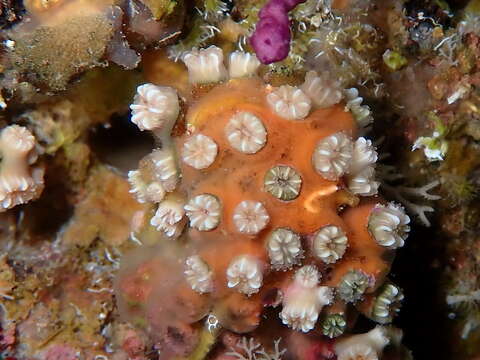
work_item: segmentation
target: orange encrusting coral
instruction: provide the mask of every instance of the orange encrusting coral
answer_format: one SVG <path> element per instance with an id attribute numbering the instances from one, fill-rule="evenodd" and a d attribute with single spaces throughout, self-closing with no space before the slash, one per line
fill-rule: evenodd
<path id="1" fill-rule="evenodd" d="M 214 251 L 207 262 L 211 264 L 239 253 L 232 240 L 251 241 L 257 244 L 264 244 L 265 238 L 271 230 L 280 227 L 288 227 L 300 234 L 309 235 L 325 225 L 336 225 L 346 230 L 349 241 L 349 250 L 347 255 L 335 265 L 327 285 L 335 285 L 346 272 L 353 267 L 375 277 L 381 273 L 388 272 L 389 264 L 381 259 L 385 249 L 378 245 L 367 231 L 368 214 L 376 202 L 372 201 L 357 208 L 348 209 L 341 217 L 337 211 L 343 203 L 342 183 L 326 180 L 319 176 L 312 167 L 311 153 L 319 139 L 341 131 L 355 137 L 357 125 L 350 114 L 344 111 L 340 105 L 315 111 L 302 121 L 287 121 L 272 113 L 264 101 L 269 89 L 256 79 L 233 80 L 224 85 L 218 86 L 196 102 L 186 116 L 187 132 L 194 134 L 198 132 L 211 137 L 218 144 L 219 152 L 214 163 L 205 170 L 197 170 L 182 163 L 181 169 L 183 177 L 182 188 L 190 197 L 207 192 L 216 196 L 222 201 L 222 217 L 217 228 L 208 233 L 189 228 L 189 239 L 202 245 L 209 244 Z M 255 154 L 244 154 L 231 148 L 224 134 L 226 124 L 233 114 L 247 110 L 262 119 L 267 131 L 268 145 Z M 283 201 L 275 198 L 264 190 L 263 182 L 266 171 L 279 164 L 292 166 L 302 175 L 302 187 L 300 195 L 293 201 Z M 262 232 L 255 236 L 239 233 L 235 228 L 232 214 L 237 204 L 246 199 L 258 201 L 264 204 L 270 217 L 270 222 Z M 188 136 L 177 139 L 179 149 Z M 228 242 L 228 246 L 222 246 L 221 242 Z"/>
<path id="2" fill-rule="evenodd" d="M 211 137 L 217 143 L 219 150 L 216 161 L 207 169 L 200 171 L 182 164 L 183 183 L 184 189 L 191 195 L 206 193 L 214 194 L 222 200 L 223 216 L 219 227 L 211 233 L 226 231 L 230 235 L 247 238 L 252 236 L 238 234 L 232 222 L 232 214 L 235 207 L 242 200 L 249 199 L 262 202 L 266 207 L 271 219 L 264 233 L 277 227 L 289 227 L 301 233 L 308 234 L 327 224 L 335 224 L 342 226 L 343 222 L 338 215 L 338 193 L 331 190 L 334 185 L 339 189 L 341 185 L 321 178 L 312 167 L 311 154 L 319 139 L 337 132 L 343 131 L 354 137 L 355 128 L 354 119 L 339 106 L 328 109 L 317 110 L 306 119 L 298 122 L 288 121 L 273 114 L 264 102 L 266 91 L 259 90 L 260 84 L 257 80 L 236 80 L 225 85 L 217 87 L 199 101 L 187 115 L 187 130 L 193 134 L 198 132 Z M 233 149 L 226 140 L 224 130 L 227 122 L 236 112 L 248 111 L 262 119 L 267 131 L 268 145 L 255 154 L 243 154 Z M 298 198 L 291 202 L 278 200 L 264 190 L 263 182 L 265 174 L 269 169 L 278 164 L 291 166 L 302 175 L 302 189 Z M 180 147 L 185 137 L 178 139 Z M 209 237 L 210 233 L 201 235 Z"/>
<path id="3" fill-rule="evenodd" d="M 186 91 L 183 76 L 176 93 L 182 101 L 172 95 L 172 88 L 150 84 L 141 85 L 134 101 L 132 119 L 142 130 L 148 125 L 163 146 L 142 160 L 139 169 L 129 173 L 129 180 L 139 200 L 159 204 L 150 224 L 171 239 L 162 239 L 162 253 L 153 257 L 164 259 L 156 268 L 154 291 L 141 303 L 148 323 L 152 328 L 170 326 L 184 334 L 185 344 L 190 344 L 194 323 L 209 312 L 223 329 L 245 334 L 256 329 L 265 315 L 264 307 L 282 305 L 278 321 L 296 331 L 309 332 L 321 321 L 323 334 L 334 338 L 344 332 L 354 304 L 381 286 L 393 260 L 393 249 L 402 246 L 408 232 L 408 218 L 401 207 L 392 203 L 386 204 L 376 196 L 379 184 L 374 176 L 377 153 L 370 140 L 358 136 L 359 122 L 342 103 L 322 108 L 314 100 L 329 89 L 311 73 L 308 86 L 272 86 L 255 76 L 259 62 L 250 54 L 239 52 L 230 55 L 228 69 L 224 66 L 222 50 L 212 47 L 202 50 L 195 50 L 185 56 L 190 84 Z M 118 287 L 131 293 L 133 283 Z M 152 57 L 147 67 L 152 71 L 156 63 Z M 163 301 L 162 293 L 178 301 Z M 149 71 L 149 80 L 156 80 L 155 72 Z M 183 317 L 196 309 L 197 316 Z M 330 321 L 325 331 L 324 322 L 329 316 Z M 126 275 L 124 282 L 136 281 Z M 181 67 L 176 65 L 176 72 L 182 73 Z M 155 311 L 160 302 L 162 311 Z"/>

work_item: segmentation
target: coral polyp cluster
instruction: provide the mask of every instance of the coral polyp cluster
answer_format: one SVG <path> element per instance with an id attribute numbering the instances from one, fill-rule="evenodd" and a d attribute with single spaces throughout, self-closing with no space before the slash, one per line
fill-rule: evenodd
<path id="1" fill-rule="evenodd" d="M 383 324 L 390 322 L 398 307 L 390 310 L 388 306 L 400 297 L 399 288 L 383 288 L 393 257 L 393 250 L 403 245 L 409 230 L 409 219 L 400 205 L 385 202 L 377 194 L 379 184 L 375 179 L 376 150 L 371 141 L 358 135 L 364 125 L 353 116 L 338 87 L 309 72 L 302 87 L 286 84 L 276 87 L 264 82 L 256 73 L 259 63 L 251 53 L 233 52 L 224 63 L 222 49 L 212 47 L 187 53 L 182 57 L 188 69 L 191 93 L 179 95 L 175 89 L 150 83 L 140 86 L 132 107 L 132 121 L 142 130 L 150 130 L 159 141 L 159 148 L 141 160 L 139 168 L 128 173 L 133 192 L 139 201 L 152 203 L 151 223 L 157 236 L 164 238 L 161 252 L 153 251 L 145 274 L 144 264 L 132 271 L 144 275 L 119 277 L 120 305 L 157 332 L 154 336 L 163 348 L 172 353 L 192 352 L 198 340 L 198 321 L 209 313 L 221 327 L 237 333 L 251 332 L 261 324 L 265 307 L 277 307 L 277 321 L 299 333 L 307 333 L 319 326 L 330 337 L 340 336 L 347 330 L 346 320 L 351 312 L 359 311 Z M 338 344 L 338 358 L 351 359 L 381 353 L 382 346 L 375 344 L 365 349 Z M 179 301 L 168 301 L 162 305 L 162 315 L 152 313 L 163 290 Z M 172 331 L 179 334 L 176 339 L 170 339 Z"/>
<path id="2" fill-rule="evenodd" d="M 0 134 L 0 150 L 2 158 L 0 172 L 0 212 L 7 210 L 21 204 L 26 203 L 39 197 L 43 189 L 44 185 L 43 176 L 45 171 L 42 167 L 35 164 L 38 157 L 35 138 L 27 128 L 16 125 L 12 125 L 3 129 Z"/>

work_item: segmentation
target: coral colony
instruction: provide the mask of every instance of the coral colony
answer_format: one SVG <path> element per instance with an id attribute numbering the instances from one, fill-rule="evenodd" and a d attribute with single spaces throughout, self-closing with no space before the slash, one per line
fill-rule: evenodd
<path id="1" fill-rule="evenodd" d="M 383 200 L 377 196 L 379 183 L 375 179 L 376 150 L 371 141 L 356 134 L 367 124 L 357 92 L 349 90 L 346 104 L 339 88 L 329 86 L 315 72 L 308 72 L 301 86 L 282 85 L 275 87 L 264 83 L 257 75 L 259 62 L 254 54 L 234 51 L 225 62 L 221 48 L 213 46 L 186 53 L 183 58 L 195 96 L 191 101 L 184 102 L 173 88 L 148 84 L 139 86 L 132 105 L 132 120 L 140 130 L 150 130 L 162 145 L 140 161 L 140 168 L 129 172 L 131 191 L 139 201 L 154 203 L 156 209 L 149 222 L 159 233 L 171 239 L 164 247 L 161 255 L 154 255 L 147 270 L 144 263 L 132 270 L 138 274 L 120 279 L 120 302 L 130 313 L 143 319 L 167 352 L 182 356 L 194 350 L 192 344 L 197 322 L 207 315 L 216 318 L 219 326 L 237 333 L 251 332 L 261 325 L 265 307 L 274 306 L 280 309 L 277 320 L 293 331 L 308 333 L 319 323 L 326 338 L 339 338 L 333 348 L 339 359 L 379 358 L 385 345 L 389 342 L 388 329 L 380 326 L 366 334 L 343 338 L 351 311 L 359 311 L 382 325 L 391 322 L 402 298 L 400 289 L 387 280 L 392 252 L 403 245 L 409 231 L 409 219 L 401 205 Z M 164 303 L 159 314 L 152 314 L 159 288 L 166 288 L 176 300 Z M 176 250 L 181 243 L 181 266 L 165 258 Z M 176 279 L 174 285 L 158 284 L 168 278 Z M 274 303 L 266 304 L 266 298 L 276 293 Z M 181 340 L 170 339 L 173 330 Z M 173 128 L 184 128 L 183 133 L 173 132 Z"/>

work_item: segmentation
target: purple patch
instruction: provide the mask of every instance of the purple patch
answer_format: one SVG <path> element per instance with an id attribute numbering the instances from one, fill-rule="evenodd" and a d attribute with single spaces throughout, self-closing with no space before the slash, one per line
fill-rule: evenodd
<path id="1" fill-rule="evenodd" d="M 250 42 L 260 62 L 264 64 L 268 64 L 282 60 L 287 57 L 290 49 L 291 34 L 290 31 L 290 24 L 287 13 L 300 3 L 306 0 L 270 0 L 262 9 L 259 13 L 259 19 L 254 32 L 250 39 Z"/>

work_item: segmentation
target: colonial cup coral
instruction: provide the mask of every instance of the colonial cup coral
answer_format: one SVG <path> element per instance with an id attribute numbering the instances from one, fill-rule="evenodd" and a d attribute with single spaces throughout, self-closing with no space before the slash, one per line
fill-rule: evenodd
<path id="1" fill-rule="evenodd" d="M 250 332 L 260 325 L 264 306 L 282 304 L 278 314 L 283 325 L 300 332 L 309 332 L 320 323 L 326 335 L 336 337 L 345 332 L 347 313 L 354 310 L 346 304 L 351 303 L 373 319 L 387 324 L 396 311 L 390 311 L 387 293 L 381 287 L 389 271 L 394 249 L 403 245 L 409 230 L 409 219 L 400 205 L 385 202 L 377 195 L 378 183 L 375 179 L 376 150 L 371 141 L 357 135 L 363 126 L 341 102 L 341 95 L 336 88 L 322 87 L 326 83 L 309 72 L 304 86 L 298 87 L 287 84 L 275 87 L 264 82 L 256 73 L 258 62 L 254 55 L 237 52 L 231 53 L 226 70 L 222 49 L 211 47 L 193 51 L 185 55 L 192 91 L 188 97 L 179 97 L 174 89 L 154 84 L 140 85 L 132 107 L 132 120 L 141 130 L 150 129 L 160 142 L 160 147 L 142 160 L 139 169 L 129 172 L 133 192 L 139 201 L 152 203 L 157 208 L 150 221 L 160 237 L 165 237 L 162 253 L 152 257 L 164 265 L 152 265 L 156 275 L 144 276 L 148 289 L 140 299 L 134 300 L 136 311 L 146 322 L 176 329 L 182 342 L 192 351 L 190 337 L 197 321 L 209 312 L 223 328 L 239 333 Z M 156 303 L 151 297 L 166 285 L 156 285 L 158 279 L 175 278 L 176 283 L 168 285 L 169 296 L 178 297 L 181 301 L 161 305 L 168 316 L 151 315 Z M 119 289 L 135 288 L 135 281 L 128 277 L 120 279 Z M 128 310 L 132 297 L 120 289 L 120 300 Z M 166 259 L 167 254 L 177 257 L 184 267 L 165 265 L 175 259 Z M 157 334 L 158 341 L 167 349 L 179 349 Z M 338 345 L 338 356 L 348 359 L 346 347 Z M 376 354 L 381 352 L 381 345 L 364 349 Z M 278 301 L 266 301 L 272 292 L 277 294 Z"/>

